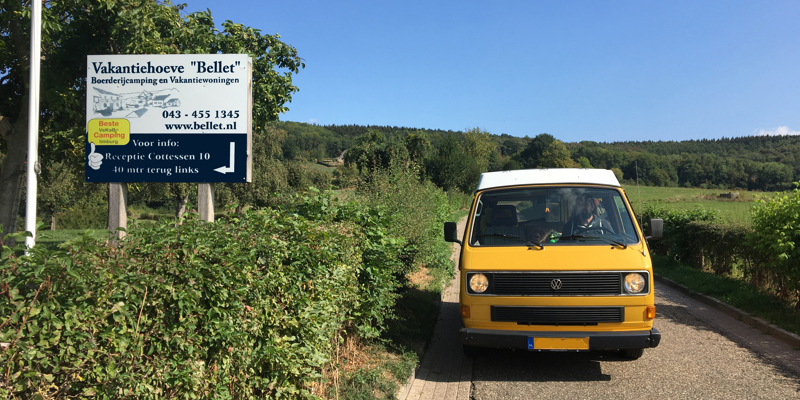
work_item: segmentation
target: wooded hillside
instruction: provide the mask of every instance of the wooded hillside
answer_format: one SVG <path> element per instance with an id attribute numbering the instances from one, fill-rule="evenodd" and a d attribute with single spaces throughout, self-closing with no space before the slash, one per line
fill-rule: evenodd
<path id="1" fill-rule="evenodd" d="M 505 134 L 497 135 L 488 133 L 492 148 L 488 156 L 488 170 L 505 170 L 522 168 L 571 166 L 614 169 L 619 171 L 621 180 L 631 182 L 637 180 L 644 185 L 760 190 L 783 190 L 791 188 L 791 182 L 800 180 L 800 136 L 759 136 L 681 141 L 601 142 L 584 141 L 577 143 L 563 143 L 564 151 L 558 141 L 549 134 L 518 138 Z M 410 137 L 424 137 L 423 141 L 432 149 L 424 157 L 432 164 L 448 140 L 453 140 L 458 144 L 466 145 L 466 132 L 387 126 L 335 125 L 322 126 L 293 122 L 281 122 L 278 127 L 288 132 L 283 147 L 283 154 L 285 159 L 318 160 L 336 157 L 356 144 L 357 139 L 370 131 L 381 132 L 384 141 L 404 142 Z M 554 143 L 558 146 L 543 154 L 544 150 Z"/>

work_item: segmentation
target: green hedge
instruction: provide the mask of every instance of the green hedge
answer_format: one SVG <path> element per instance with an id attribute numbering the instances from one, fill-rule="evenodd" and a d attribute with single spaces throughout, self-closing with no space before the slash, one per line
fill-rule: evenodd
<path id="1" fill-rule="evenodd" d="M 689 210 L 675 210 L 662 207 L 645 207 L 644 220 L 648 221 L 652 218 L 662 218 L 664 222 L 664 240 L 650 243 L 652 249 L 656 254 L 668 255 L 680 262 L 702 269 L 702 247 L 699 246 L 697 232 L 689 229 L 689 225 L 695 223 L 716 223 L 719 219 L 717 212 L 700 208 Z"/>
<path id="2" fill-rule="evenodd" d="M 756 253 L 756 259 L 761 271 L 755 278 L 760 284 L 772 286 L 782 297 L 796 299 L 800 296 L 800 189 L 796 188 L 769 198 L 757 199 L 757 206 L 753 208 L 753 234 L 747 240 Z M 800 181 L 794 184 L 800 188 Z M 800 309 L 800 300 L 796 305 Z"/>
<path id="3" fill-rule="evenodd" d="M 318 380 L 344 330 L 350 329 L 368 334 L 380 331 L 393 306 L 395 284 L 391 269 L 398 266 L 403 241 L 387 236 L 375 210 L 358 210 L 351 208 L 326 221 L 312 221 L 296 213 L 272 211 L 249 212 L 217 223 L 201 223 L 194 214 L 177 225 L 165 222 L 153 228 L 133 229 L 119 247 L 112 249 L 87 237 L 56 252 L 37 246 L 26 255 L 4 246 L 0 263 L 0 324 L 0 367 L 0 398 L 42 398 L 59 397 L 116 399 L 313 397 L 309 385 Z M 305 208 L 324 207 L 310 200 Z"/>
<path id="4" fill-rule="evenodd" d="M 712 272 L 716 274 L 738 276 L 760 289 L 796 304 L 800 307 L 800 224 L 800 190 L 796 189 L 767 199 L 759 199 L 752 211 L 753 226 L 720 221 L 716 212 L 700 209 L 676 211 L 663 208 L 647 208 L 644 214 L 645 219 L 664 218 L 664 240 L 650 243 L 655 254 L 667 255 L 675 260 L 698 269 Z"/>

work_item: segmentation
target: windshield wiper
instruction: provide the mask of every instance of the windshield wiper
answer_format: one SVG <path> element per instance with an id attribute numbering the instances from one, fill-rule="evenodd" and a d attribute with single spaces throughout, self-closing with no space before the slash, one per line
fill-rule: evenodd
<path id="1" fill-rule="evenodd" d="M 529 240 L 525 243 L 530 249 L 530 247 L 535 246 L 539 248 L 540 249 L 544 249 L 544 247 L 542 243 L 533 240 Z"/>
<path id="2" fill-rule="evenodd" d="M 485 234 L 482 234 L 478 237 L 488 237 L 486 236 L 494 237 L 498 237 L 514 239 L 522 239 L 522 237 L 517 235 L 512 235 L 500 233 L 489 233 Z M 530 247 L 531 246 L 535 246 L 539 248 L 539 249 L 543 249 L 545 247 L 541 243 L 533 240 L 528 240 L 525 244 Z"/>
<path id="3" fill-rule="evenodd" d="M 486 234 L 482 234 L 478 236 L 481 237 L 488 237 L 486 236 L 497 237 L 510 238 L 521 239 L 521 237 L 516 235 L 511 235 L 499 233 L 488 233 Z"/>
<path id="4" fill-rule="evenodd" d="M 602 236 L 589 236 L 576 234 L 574 235 L 561 236 L 559 239 L 582 239 L 597 240 L 601 240 L 614 245 L 622 247 L 624 250 L 629 246 L 627 244 Z"/>

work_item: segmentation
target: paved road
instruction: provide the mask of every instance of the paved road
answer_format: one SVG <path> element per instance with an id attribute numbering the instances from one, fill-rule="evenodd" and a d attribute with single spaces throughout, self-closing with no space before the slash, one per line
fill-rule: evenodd
<path id="1" fill-rule="evenodd" d="M 570 354 L 486 351 L 473 359 L 472 399 L 606 399 L 610 398 L 711 399 L 800 399 L 800 373 L 789 366 L 779 366 L 776 361 L 780 357 L 798 359 L 797 350 L 787 349 L 796 354 L 761 356 L 737 344 L 704 320 L 691 313 L 701 310 L 718 313 L 668 287 L 656 286 L 658 316 L 654 325 L 663 335 L 659 347 L 647 350 L 640 360 L 626 361 L 611 353 L 592 353 Z M 743 325 L 737 329 L 755 331 Z M 744 332 L 751 334 L 765 336 L 757 332 Z"/>

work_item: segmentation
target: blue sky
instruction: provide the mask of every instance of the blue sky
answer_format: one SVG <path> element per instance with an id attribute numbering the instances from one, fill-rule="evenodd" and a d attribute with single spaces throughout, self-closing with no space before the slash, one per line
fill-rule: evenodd
<path id="1" fill-rule="evenodd" d="M 295 47 L 307 65 L 293 80 L 299 88 L 282 120 L 322 124 L 388 125 L 415 128 L 462 130 L 478 127 L 491 133 L 530 137 L 546 132 L 563 141 L 691 140 L 779 133 L 800 135 L 800 0 L 741 1 L 598 1 L 343 1 L 187 0 L 187 11 L 210 9 L 217 25 L 228 19 L 274 34 Z"/>

